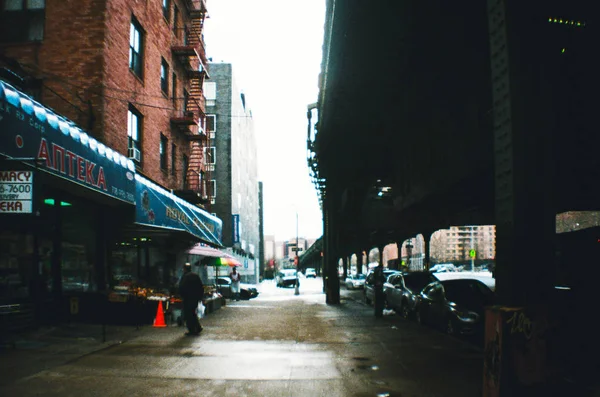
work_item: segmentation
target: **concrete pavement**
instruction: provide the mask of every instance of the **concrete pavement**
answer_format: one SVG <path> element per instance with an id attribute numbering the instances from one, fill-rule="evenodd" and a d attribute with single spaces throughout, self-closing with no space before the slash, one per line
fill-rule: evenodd
<path id="1" fill-rule="evenodd" d="M 260 296 L 250 301 L 232 302 L 203 320 L 204 331 L 200 337 L 185 337 L 183 328 L 171 327 L 160 329 L 145 327 L 138 331 L 133 328 L 115 329 L 111 343 L 79 336 L 70 344 L 59 343 L 27 349 L 20 348 L 1 351 L 0 396 L 78 396 L 82 395 L 137 396 L 176 396 L 183 395 L 212 396 L 346 396 L 459 397 L 482 396 L 482 353 L 478 348 L 395 316 L 373 317 L 373 309 L 352 298 L 346 291 L 342 290 L 342 303 L 338 306 L 327 306 L 321 292 L 321 279 L 302 281 L 300 295 L 294 296 L 294 289 L 277 289 L 269 282 L 262 283 Z"/>

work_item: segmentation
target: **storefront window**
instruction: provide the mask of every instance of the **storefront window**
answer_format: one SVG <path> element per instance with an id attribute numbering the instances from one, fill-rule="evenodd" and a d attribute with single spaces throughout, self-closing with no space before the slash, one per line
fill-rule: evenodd
<path id="1" fill-rule="evenodd" d="M 12 301 L 21 298 L 27 298 L 29 295 L 29 286 L 31 274 L 33 251 L 32 239 L 30 235 L 18 234 L 13 232 L 3 231 L 0 234 L 0 301 Z"/>

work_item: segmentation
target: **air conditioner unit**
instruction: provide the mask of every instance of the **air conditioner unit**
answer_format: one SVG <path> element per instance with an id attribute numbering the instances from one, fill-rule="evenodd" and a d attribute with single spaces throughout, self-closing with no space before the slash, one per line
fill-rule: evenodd
<path id="1" fill-rule="evenodd" d="M 128 151 L 128 156 L 129 158 L 139 162 L 141 158 L 141 151 L 135 148 L 129 148 Z"/>

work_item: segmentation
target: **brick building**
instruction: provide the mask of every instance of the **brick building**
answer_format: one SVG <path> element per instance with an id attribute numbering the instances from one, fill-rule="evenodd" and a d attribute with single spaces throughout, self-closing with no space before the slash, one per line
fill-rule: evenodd
<path id="1" fill-rule="evenodd" d="M 41 102 L 79 125 L 96 138 L 134 160 L 138 172 L 168 189 L 174 189 L 186 199 L 209 208 L 206 180 L 210 180 L 204 165 L 202 145 L 206 143 L 204 104 L 202 84 L 207 74 L 207 63 L 202 34 L 206 8 L 203 0 L 163 0 L 159 1 L 103 0 L 71 0 L 46 2 L 38 0 L 33 2 L 5 1 L 5 5 L 23 3 L 17 11 L 3 11 L 1 27 L 0 60 L 27 79 L 25 89 Z M 18 20 L 22 25 L 17 31 L 13 26 Z"/>
<path id="2" fill-rule="evenodd" d="M 29 168 L 32 164 L 16 164 L 15 158 L 25 151 L 42 167 L 35 169 L 34 187 L 43 197 L 34 201 L 31 207 L 38 210 L 45 227 L 23 217 L 21 222 L 11 222 L 14 228 L 0 231 L 0 247 L 9 246 L 11 254 L 0 257 L 0 295 L 15 296 L 12 289 L 2 290 L 3 270 L 10 272 L 37 260 L 35 255 L 47 255 L 48 270 L 45 274 L 20 270 L 20 274 L 47 279 L 55 298 L 71 291 L 91 292 L 104 290 L 124 280 L 162 291 L 173 287 L 189 247 L 198 242 L 220 247 L 222 222 L 211 213 L 209 183 L 211 179 L 204 155 L 207 141 L 203 83 L 208 76 L 207 61 L 202 32 L 207 11 L 205 0 L 26 0 L 0 0 L 0 105 L 6 117 L 0 118 L 0 128 L 6 133 L 0 146 L 0 169 Z M 8 225 L 4 215 L 0 212 L 0 223 Z M 23 278 L 22 286 L 35 284 Z M 100 178 L 99 169 L 106 173 L 106 180 Z"/>

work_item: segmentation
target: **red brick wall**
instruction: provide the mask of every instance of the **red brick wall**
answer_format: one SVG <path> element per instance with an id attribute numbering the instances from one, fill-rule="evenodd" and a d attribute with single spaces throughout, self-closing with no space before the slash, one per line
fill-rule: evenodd
<path id="1" fill-rule="evenodd" d="M 109 146 L 127 156 L 127 112 L 130 103 L 143 115 L 142 160 L 140 172 L 168 188 L 179 189 L 182 183 L 182 158 L 184 153 L 189 157 L 190 145 L 183 134 L 170 126 L 173 104 L 171 96 L 171 75 L 174 70 L 177 75 L 177 97 L 183 97 L 183 87 L 189 87 L 184 71 L 171 54 L 171 44 L 174 39 L 172 13 L 169 22 L 162 15 L 162 1 L 131 0 L 56 0 L 46 2 L 46 23 L 44 41 L 40 44 L 5 46 L 0 49 L 7 56 L 18 59 L 32 75 L 43 78 L 45 86 L 41 100 L 47 106 L 77 123 L 82 129 L 87 129 L 89 120 L 88 100 L 92 103 L 95 122 L 92 134 Z M 132 14 L 144 29 L 143 54 L 143 79 L 139 79 L 129 68 L 129 33 Z M 169 97 L 163 95 L 160 84 L 160 72 L 161 56 L 169 65 Z M 160 170 L 159 144 L 161 132 L 168 138 L 167 170 Z M 171 175 L 171 143 L 177 145 L 176 178 Z M 180 18 L 185 17 L 185 5 L 178 1 L 171 1 L 171 9 L 174 3 L 178 5 Z"/>
<path id="2" fill-rule="evenodd" d="M 109 0 L 107 7 L 104 74 L 105 100 L 105 137 L 107 142 L 122 153 L 127 154 L 127 111 L 130 103 L 143 115 L 142 158 L 141 172 L 169 188 L 180 188 L 182 181 L 182 158 L 184 153 L 189 156 L 189 143 L 181 132 L 171 128 L 170 121 L 173 105 L 171 94 L 171 74 L 174 70 L 178 78 L 178 97 L 182 97 L 184 72 L 171 54 L 171 45 L 174 38 L 173 31 L 172 10 L 170 21 L 166 21 L 162 13 L 162 1 L 130 0 Z M 136 18 L 144 31 L 143 78 L 139 79 L 129 68 L 129 29 L 132 16 Z M 169 96 L 164 96 L 160 85 L 160 67 L 162 57 L 169 63 Z M 161 170 L 159 147 L 161 133 L 168 138 L 167 170 Z M 176 144 L 178 150 L 176 162 L 176 177 L 171 177 L 171 152 L 170 148 L 172 143 Z M 186 10 L 181 4 L 179 10 Z"/>
<path id="3" fill-rule="evenodd" d="M 89 109 L 87 101 L 91 100 L 95 115 L 101 111 L 100 92 L 102 73 L 103 23 L 104 0 L 62 0 L 47 2 L 44 40 L 40 43 L 8 45 L 0 49 L 5 55 L 18 60 L 26 71 L 35 77 L 42 78 L 46 87 L 42 91 L 41 102 L 68 118 L 87 130 L 89 123 Z M 92 134 L 101 139 L 101 121 L 96 115 L 96 124 Z"/>

